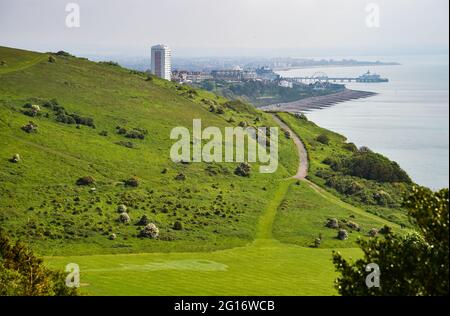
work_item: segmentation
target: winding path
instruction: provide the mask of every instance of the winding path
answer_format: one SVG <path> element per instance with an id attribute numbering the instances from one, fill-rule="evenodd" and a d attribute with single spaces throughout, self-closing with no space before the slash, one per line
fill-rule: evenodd
<path id="1" fill-rule="evenodd" d="M 282 121 L 276 114 L 273 114 L 272 117 L 282 128 L 290 133 L 293 140 L 297 148 L 299 157 L 299 164 L 297 174 L 292 178 L 296 179 L 301 180 L 305 179 L 308 174 L 309 163 L 308 156 L 306 149 L 303 143 L 295 132 L 291 130 L 289 126 Z"/>

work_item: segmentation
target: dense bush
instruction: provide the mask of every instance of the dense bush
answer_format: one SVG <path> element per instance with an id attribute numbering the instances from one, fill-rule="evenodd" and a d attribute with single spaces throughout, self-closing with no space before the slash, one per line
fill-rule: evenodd
<path id="1" fill-rule="evenodd" d="M 118 220 L 120 223 L 127 224 L 131 221 L 130 216 L 126 213 L 125 212 L 120 214 Z"/>
<path id="2" fill-rule="evenodd" d="M 335 218 L 330 218 L 332 219 L 328 219 L 326 224 L 324 225 L 328 228 L 335 229 L 339 228 L 339 221 Z"/>
<path id="3" fill-rule="evenodd" d="M 134 128 L 130 130 L 128 130 L 124 127 L 118 126 L 116 128 L 118 134 L 121 135 L 125 136 L 126 138 L 135 139 L 145 139 L 145 137 L 148 133 L 149 132 L 145 129 L 139 128 Z"/>
<path id="4" fill-rule="evenodd" d="M 183 229 L 183 226 L 181 222 L 180 221 L 176 221 L 173 226 L 174 231 L 175 230 L 178 230 L 179 231 Z"/>
<path id="5" fill-rule="evenodd" d="M 368 180 L 356 177 L 348 176 L 328 170 L 320 170 L 315 173 L 319 177 L 325 179 L 325 185 L 329 187 L 359 203 L 370 205 L 394 208 L 400 208 L 404 193 L 411 187 L 407 184 L 400 184 L 380 183 L 372 180 Z"/>
<path id="6" fill-rule="evenodd" d="M 408 210 L 411 221 L 416 225 L 418 233 L 410 233 L 406 236 L 389 233 L 383 238 L 376 238 L 368 240 L 361 239 L 358 242 L 364 255 L 362 259 L 354 261 L 348 261 L 338 253 L 333 253 L 333 262 L 340 275 L 336 282 L 336 287 L 340 294 L 346 296 L 365 296 L 369 295 L 392 296 L 446 296 L 449 292 L 449 192 L 447 188 L 436 193 L 424 188 L 414 188 L 411 194 L 406 200 L 404 205 Z M 381 275 L 381 286 L 369 288 L 366 284 L 367 273 L 366 268 L 369 263 L 378 263 Z"/>
<path id="7" fill-rule="evenodd" d="M 51 63 L 56 63 L 56 58 L 53 56 L 49 56 L 48 58 L 48 62 Z"/>
<path id="8" fill-rule="evenodd" d="M 102 61 L 98 63 L 111 66 L 120 67 L 120 66 L 117 62 L 111 61 Z"/>
<path id="9" fill-rule="evenodd" d="M 384 226 L 378 231 L 382 234 L 387 235 L 392 233 L 392 228 L 390 226 L 386 225 Z"/>
<path id="10" fill-rule="evenodd" d="M 340 240 L 347 240 L 349 236 L 347 231 L 345 229 L 341 229 L 338 231 L 337 238 Z"/>
<path id="11" fill-rule="evenodd" d="M 45 101 L 43 104 L 43 105 L 45 108 L 49 108 L 53 110 L 55 110 L 55 108 L 59 106 L 59 104 L 57 100 L 55 99 L 50 99 L 52 100 Z"/>
<path id="12" fill-rule="evenodd" d="M 70 116 L 75 120 L 76 124 L 90 126 L 90 127 L 94 127 L 94 121 L 92 118 L 88 117 L 83 117 L 79 115 L 74 113 L 69 115 Z"/>
<path id="13" fill-rule="evenodd" d="M 29 103 L 27 103 L 23 106 L 25 110 L 22 111 L 22 113 L 28 116 L 33 117 L 37 116 L 39 115 L 41 110 L 39 106 L 40 105 L 36 105 Z"/>
<path id="14" fill-rule="evenodd" d="M 251 168 L 249 164 L 245 163 L 240 163 L 236 169 L 235 170 L 235 174 L 239 176 L 246 177 L 250 177 Z"/>
<path id="15" fill-rule="evenodd" d="M 81 116 L 75 113 L 67 113 L 63 106 L 49 102 L 48 102 L 43 105 L 50 108 L 55 112 L 56 116 L 56 121 L 66 124 L 75 124 L 88 126 L 94 128 L 95 128 L 95 126 L 93 118 Z"/>
<path id="16" fill-rule="evenodd" d="M 127 212 L 127 208 L 126 205 L 122 204 L 120 204 L 119 206 L 118 204 L 117 211 L 119 213 L 125 213 Z"/>
<path id="17" fill-rule="evenodd" d="M 157 238 L 159 235 L 159 230 L 157 226 L 155 224 L 151 223 L 149 224 L 148 224 L 142 229 L 140 233 L 140 237 L 151 238 Z"/>
<path id="18" fill-rule="evenodd" d="M 72 57 L 74 56 L 69 53 L 65 51 L 61 50 L 57 52 L 56 51 L 55 55 L 67 57 Z"/>
<path id="19" fill-rule="evenodd" d="M 185 181 L 186 179 L 186 175 L 182 173 L 179 173 L 175 178 L 175 180 L 180 181 Z"/>
<path id="20" fill-rule="evenodd" d="M 75 119 L 71 116 L 67 115 L 64 113 L 58 113 L 56 117 L 56 121 L 66 124 L 76 124 L 76 123 Z"/>
<path id="21" fill-rule="evenodd" d="M 78 294 L 77 288 L 70 288 L 65 285 L 65 281 L 66 275 L 59 271 L 53 271 L 47 268 L 42 259 L 36 257 L 32 251 L 22 243 L 18 242 L 14 243 L 0 230 L 0 296 L 74 296 Z"/>
<path id="22" fill-rule="evenodd" d="M 348 228 L 356 231 L 360 231 L 361 230 L 360 226 L 357 223 L 352 221 L 348 221 L 346 224 Z"/>
<path id="23" fill-rule="evenodd" d="M 139 226 L 145 226 L 149 224 L 150 222 L 149 218 L 145 215 L 143 215 L 140 219 L 137 224 Z"/>
<path id="24" fill-rule="evenodd" d="M 395 162 L 393 162 L 380 154 L 369 151 L 359 151 L 343 161 L 341 167 L 336 171 L 341 171 L 345 174 L 354 176 L 370 180 L 374 180 L 380 182 L 387 182 L 391 183 L 396 182 L 403 182 L 411 185 L 412 181 L 406 172 Z"/>
<path id="25" fill-rule="evenodd" d="M 323 144 L 328 145 L 330 141 L 329 137 L 325 134 L 322 134 L 320 135 L 315 139 L 319 142 Z"/>
<path id="26" fill-rule="evenodd" d="M 374 228 L 373 228 L 369 230 L 368 235 L 370 237 L 376 237 L 378 235 L 379 231 L 378 229 Z"/>
<path id="27" fill-rule="evenodd" d="M 37 133 L 38 129 L 38 125 L 35 123 L 31 121 L 29 123 L 21 127 L 22 130 L 28 133 Z"/>
<path id="28" fill-rule="evenodd" d="M 143 129 L 136 128 L 132 130 L 127 132 L 125 135 L 125 137 L 133 139 L 144 139 L 145 137 L 148 133 L 148 131 Z"/>
<path id="29" fill-rule="evenodd" d="M 79 178 L 76 182 L 77 185 L 82 186 L 92 185 L 95 184 L 95 179 L 91 176 L 87 176 Z"/>
<path id="30" fill-rule="evenodd" d="M 358 150 L 357 146 L 353 143 L 345 143 L 343 146 L 344 149 L 351 152 L 357 152 Z"/>
<path id="31" fill-rule="evenodd" d="M 139 181 L 137 177 L 132 177 L 124 181 L 125 185 L 127 186 L 134 187 L 138 187 L 139 185 Z"/>
<path id="32" fill-rule="evenodd" d="M 19 154 L 14 154 L 16 155 L 12 155 L 14 156 L 8 160 L 13 163 L 17 163 L 21 161 L 21 158 Z"/>

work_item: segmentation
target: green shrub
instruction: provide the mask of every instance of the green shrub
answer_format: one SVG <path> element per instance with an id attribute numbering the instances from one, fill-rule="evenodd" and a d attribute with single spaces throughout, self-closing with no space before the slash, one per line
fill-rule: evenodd
<path id="1" fill-rule="evenodd" d="M 157 238 L 159 235 L 159 230 L 157 226 L 153 223 L 149 223 L 142 229 L 139 235 L 140 237 L 151 238 Z"/>
<path id="2" fill-rule="evenodd" d="M 0 229 L 0 296 L 73 296 L 78 295 L 78 289 L 67 287 L 65 283 L 66 275 L 60 271 L 54 271 L 47 268 L 42 259 L 36 257 L 32 250 L 20 242 L 13 243 Z"/>
<path id="3" fill-rule="evenodd" d="M 120 204 L 119 206 L 118 204 L 117 211 L 119 213 L 125 213 L 127 212 L 127 208 L 126 205 L 122 204 Z"/>
<path id="4" fill-rule="evenodd" d="M 38 125 L 35 123 L 31 121 L 29 121 L 29 123 L 21 127 L 22 130 L 28 133 L 37 133 L 38 129 Z"/>
<path id="5" fill-rule="evenodd" d="M 147 130 L 138 128 L 134 128 L 133 130 L 126 132 L 125 131 L 125 136 L 126 138 L 137 139 L 144 139 L 148 132 Z"/>
<path id="6" fill-rule="evenodd" d="M 143 215 L 140 219 L 137 224 L 139 226 L 145 226 L 149 224 L 150 222 L 149 218 L 145 215 Z"/>
<path id="7" fill-rule="evenodd" d="M 102 64 L 110 66 L 120 67 L 120 66 L 117 62 L 111 61 L 100 61 L 99 64 Z"/>
<path id="8" fill-rule="evenodd" d="M 182 173 L 179 173 L 175 178 L 175 180 L 180 181 L 185 181 L 186 179 L 186 175 Z"/>
<path id="9" fill-rule="evenodd" d="M 21 161 L 21 158 L 19 154 L 16 154 L 11 158 L 8 160 L 13 163 L 17 163 Z"/>
<path id="10" fill-rule="evenodd" d="M 61 50 L 57 52 L 56 51 L 55 55 L 67 57 L 72 57 L 74 56 L 69 53 L 65 51 Z"/>
<path id="11" fill-rule="evenodd" d="M 348 233 L 345 229 L 341 229 L 338 231 L 337 238 L 340 240 L 347 240 L 349 237 Z"/>
<path id="12" fill-rule="evenodd" d="M 26 103 L 23 107 L 26 109 L 21 112 L 24 114 L 31 117 L 34 117 L 39 115 L 41 110 L 39 106 L 40 105 L 35 105 L 30 103 Z"/>
<path id="13" fill-rule="evenodd" d="M 235 174 L 242 177 L 250 177 L 251 167 L 249 164 L 245 163 L 240 163 L 236 169 L 235 170 Z"/>
<path id="14" fill-rule="evenodd" d="M 358 150 L 357 146 L 353 143 L 345 143 L 343 146 L 344 149 L 351 152 L 357 152 Z"/>
<path id="15" fill-rule="evenodd" d="M 76 181 L 76 183 L 77 185 L 82 186 L 92 185 L 95 184 L 95 179 L 91 176 L 85 176 L 80 178 Z"/>
<path id="16" fill-rule="evenodd" d="M 183 229 L 183 226 L 181 222 L 180 221 L 176 221 L 173 226 L 174 231 L 175 230 L 178 230 L 179 231 Z"/>
<path id="17" fill-rule="evenodd" d="M 438 192 L 433 192 L 428 189 L 414 187 L 409 197 L 405 200 L 404 205 L 408 210 L 411 222 L 415 224 L 416 232 L 405 235 L 387 234 L 385 238 L 361 239 L 358 242 L 364 256 L 356 261 L 348 261 L 339 253 L 333 252 L 333 264 L 340 275 L 336 281 L 336 287 L 340 295 L 349 296 L 446 296 L 449 292 L 449 198 L 448 189 L 444 189 Z M 366 283 L 367 267 L 369 263 L 377 263 L 381 272 L 381 287 L 368 287 Z"/>
<path id="18" fill-rule="evenodd" d="M 351 157 L 344 160 L 341 170 L 344 174 L 350 175 L 370 180 L 374 180 L 380 182 L 387 182 L 391 183 L 396 182 L 401 182 L 411 184 L 412 180 L 408 175 L 397 163 L 390 160 L 380 154 L 369 151 L 359 151 Z"/>
<path id="19" fill-rule="evenodd" d="M 325 134 L 322 134 L 320 135 L 315 139 L 319 142 L 323 144 L 328 145 L 330 141 L 329 137 Z"/>
<path id="20" fill-rule="evenodd" d="M 130 216 L 126 213 L 121 213 L 119 216 L 118 220 L 120 223 L 127 224 L 131 221 Z"/>
<path id="21" fill-rule="evenodd" d="M 127 186 L 134 187 L 138 187 L 139 185 L 139 181 L 137 177 L 132 177 L 124 181 L 125 185 Z"/>

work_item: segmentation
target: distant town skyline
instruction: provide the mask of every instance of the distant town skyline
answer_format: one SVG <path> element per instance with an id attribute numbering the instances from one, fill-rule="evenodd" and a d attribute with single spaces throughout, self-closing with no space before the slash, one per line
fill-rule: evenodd
<path id="1" fill-rule="evenodd" d="M 448 53 L 448 16 L 449 2 L 445 0 L 379 0 L 375 1 L 353 0 L 340 1 L 332 0 L 181 0 L 132 0 L 128 1 L 112 0 L 83 0 L 73 1 L 80 9 L 79 27 L 67 27 L 66 22 L 67 15 L 66 8 L 69 1 L 49 0 L 45 1 L 31 0 L 1 0 L 0 5 L 0 45 L 42 51 L 66 50 L 81 55 L 148 55 L 153 43 L 164 43 L 170 46 L 177 57 L 207 56 L 278 56 L 282 57 L 388 55 L 423 53 Z"/>

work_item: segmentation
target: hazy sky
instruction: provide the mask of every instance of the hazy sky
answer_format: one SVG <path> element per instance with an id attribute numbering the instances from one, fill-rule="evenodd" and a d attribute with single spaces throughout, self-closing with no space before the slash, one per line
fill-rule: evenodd
<path id="1" fill-rule="evenodd" d="M 0 0 L 0 45 L 44 51 L 64 49 L 77 54 L 125 54 L 142 55 L 147 53 L 150 45 L 164 42 L 172 47 L 175 56 L 290 56 L 377 55 L 431 52 L 448 52 L 449 0 L 227 0 L 77 0 L 73 1 L 57 0 Z M 70 28 L 66 26 L 66 4 L 72 2 L 80 5 L 80 28 Z M 366 24 L 366 6 L 370 3 L 376 3 L 380 10 L 379 27 L 369 28 Z"/>

